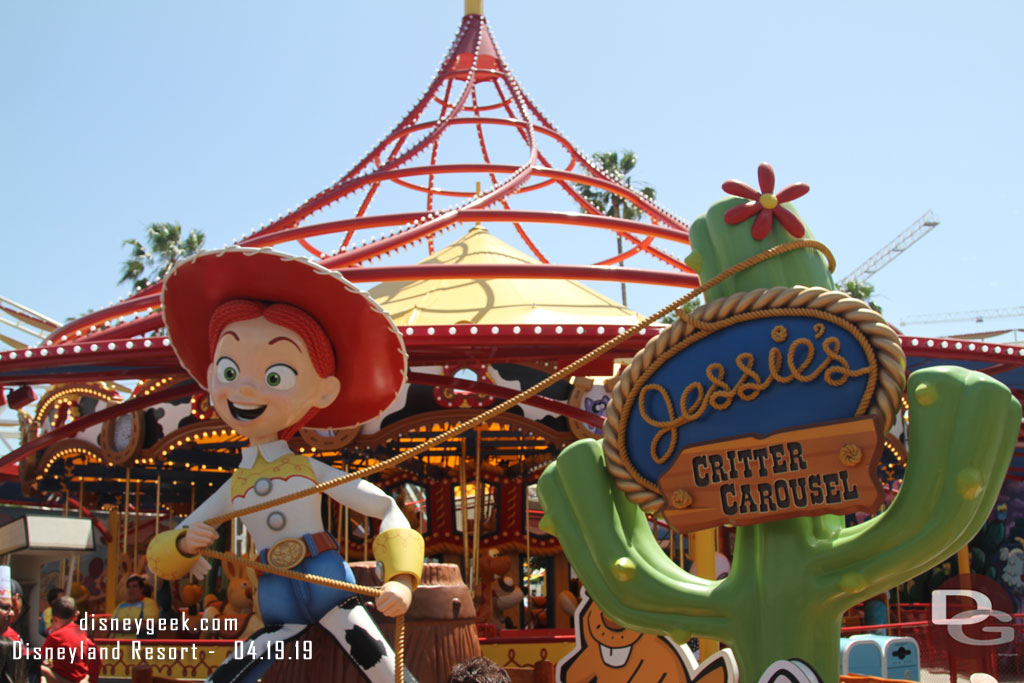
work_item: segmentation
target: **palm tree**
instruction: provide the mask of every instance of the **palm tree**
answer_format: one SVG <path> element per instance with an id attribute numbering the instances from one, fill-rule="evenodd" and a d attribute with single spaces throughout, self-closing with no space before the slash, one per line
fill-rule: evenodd
<path id="1" fill-rule="evenodd" d="M 577 188 L 581 195 L 605 215 L 618 218 L 637 220 L 643 215 L 643 210 L 635 204 L 610 191 L 600 190 L 584 184 L 578 184 Z M 637 156 L 632 150 L 621 150 L 621 157 L 619 152 L 601 152 L 593 154 L 593 159 L 598 163 L 603 171 L 626 186 L 631 187 L 632 178 L 631 174 L 637 163 Z M 654 188 L 645 184 L 638 189 L 641 194 L 653 200 L 657 196 Z M 627 304 L 626 284 L 621 282 L 623 306 Z M 617 248 L 619 254 L 623 253 L 622 235 L 617 235 Z M 620 261 L 619 266 L 625 265 Z"/>
<path id="2" fill-rule="evenodd" d="M 839 284 L 839 289 L 845 292 L 851 296 L 867 303 L 878 313 L 882 313 L 882 308 L 872 300 L 875 292 L 875 286 L 868 283 L 855 280 L 850 280 Z"/>
<path id="3" fill-rule="evenodd" d="M 198 230 L 193 230 L 182 240 L 182 227 L 177 223 L 152 223 L 146 228 L 145 245 L 138 240 L 132 238 L 124 240 L 122 246 L 130 246 L 132 250 L 131 256 L 123 263 L 122 276 L 118 283 L 131 282 L 134 288 L 141 289 L 164 278 L 178 261 L 199 252 L 205 243 L 205 234 Z"/>
<path id="4" fill-rule="evenodd" d="M 679 319 L 681 310 L 684 313 L 691 313 L 696 309 L 702 305 L 700 296 L 691 300 L 679 308 L 667 314 L 663 317 L 661 322 L 665 324 L 670 324 Z"/>

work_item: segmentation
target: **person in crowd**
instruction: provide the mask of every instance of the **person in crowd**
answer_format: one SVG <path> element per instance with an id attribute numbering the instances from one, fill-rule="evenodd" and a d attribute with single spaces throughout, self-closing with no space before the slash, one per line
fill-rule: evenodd
<path id="1" fill-rule="evenodd" d="M 40 635 L 45 637 L 49 633 L 52 623 L 52 606 L 57 599 L 65 595 L 65 591 L 58 587 L 53 587 L 47 593 L 47 607 L 40 613 L 38 630 Z"/>
<path id="2" fill-rule="evenodd" d="M 75 621 L 78 615 L 74 600 L 66 595 L 56 599 L 52 607 L 52 629 L 43 644 L 43 651 L 59 652 L 58 648 L 63 648 L 63 652 L 71 653 L 61 659 L 48 660 L 41 667 L 42 678 L 48 683 L 89 683 L 89 659 L 95 657 L 95 649 L 88 637 L 79 627 Z"/>
<path id="3" fill-rule="evenodd" d="M 6 565 L 0 565 L 0 635 L 0 659 L 0 683 L 24 683 L 28 680 L 25 657 L 14 657 L 14 647 L 11 636 L 6 635 L 12 623 L 15 612 L 11 581 L 10 567 Z"/>
<path id="4" fill-rule="evenodd" d="M 8 630 L 10 633 L 3 634 L 14 639 L 15 636 L 23 642 L 28 642 L 28 619 L 24 609 L 26 602 L 24 592 L 20 583 L 16 580 L 12 578 L 11 583 L 11 594 L 13 610 L 14 610 Z"/>
<path id="5" fill-rule="evenodd" d="M 139 628 L 129 631 L 122 629 L 115 631 L 114 637 L 122 638 L 141 637 L 148 637 L 154 634 L 147 631 L 147 624 L 154 624 L 159 615 L 159 609 L 155 601 L 145 595 L 146 582 L 143 576 L 133 575 L 126 581 L 127 600 L 119 605 L 112 614 L 112 619 L 117 625 L 121 625 L 124 620 L 143 620 Z"/>
<path id="6" fill-rule="evenodd" d="M 449 675 L 446 683 L 510 683 L 511 679 L 507 671 L 489 658 L 480 656 L 455 665 Z"/>

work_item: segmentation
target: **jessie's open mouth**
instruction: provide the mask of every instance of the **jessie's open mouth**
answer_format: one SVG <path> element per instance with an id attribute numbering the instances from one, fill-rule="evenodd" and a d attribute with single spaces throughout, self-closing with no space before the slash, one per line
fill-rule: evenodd
<path id="1" fill-rule="evenodd" d="M 237 404 L 227 401 L 231 415 L 237 420 L 242 421 L 250 421 L 259 417 L 266 410 L 266 405 L 250 404 Z"/>

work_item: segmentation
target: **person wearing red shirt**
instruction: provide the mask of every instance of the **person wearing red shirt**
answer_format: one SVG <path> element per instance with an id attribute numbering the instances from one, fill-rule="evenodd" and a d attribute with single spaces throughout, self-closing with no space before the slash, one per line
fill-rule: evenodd
<path id="1" fill-rule="evenodd" d="M 53 628 L 42 645 L 44 653 L 50 648 L 64 648 L 69 654 L 63 659 L 48 660 L 41 668 L 43 679 L 49 683 L 89 683 L 89 656 L 94 647 L 88 637 L 74 621 L 78 614 L 73 599 L 66 595 L 56 599 L 52 612 Z"/>

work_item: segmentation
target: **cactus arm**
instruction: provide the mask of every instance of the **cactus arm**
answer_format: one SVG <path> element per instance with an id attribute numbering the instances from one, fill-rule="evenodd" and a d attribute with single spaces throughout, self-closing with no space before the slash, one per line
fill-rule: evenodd
<path id="1" fill-rule="evenodd" d="M 840 515 L 823 515 L 812 518 L 812 534 L 814 538 L 820 541 L 826 541 L 834 539 L 844 529 L 845 523 L 845 518 Z"/>
<path id="2" fill-rule="evenodd" d="M 571 445 L 559 457 L 552 472 L 557 472 L 559 481 L 556 496 L 549 492 L 555 485 L 551 480 L 555 475 L 545 473 L 537 487 L 546 511 L 545 523 L 550 524 L 560 517 L 566 517 L 560 505 L 566 504 L 571 507 L 571 514 L 582 521 L 585 531 L 593 532 L 597 543 L 601 542 L 612 531 L 616 536 L 614 545 L 606 551 L 619 550 L 624 545 L 634 548 L 652 573 L 664 574 L 673 580 L 707 589 L 713 582 L 687 573 L 667 557 L 652 535 L 645 515 L 639 507 L 629 502 L 615 485 L 607 471 L 600 442 L 586 438 Z M 591 493 L 606 490 L 608 503 L 599 507 L 606 518 L 598 519 Z M 615 558 L 620 556 L 603 554 Z"/>
<path id="3" fill-rule="evenodd" d="M 694 632 L 722 639 L 728 637 L 730 608 L 725 600 L 713 597 L 721 582 L 700 579 L 686 572 L 671 561 L 653 538 L 645 514 L 618 489 L 605 468 L 604 457 L 599 442 L 588 439 L 571 444 L 545 472 L 538 483 L 538 494 L 545 511 L 544 528 L 557 536 L 567 557 L 591 596 L 607 614 L 620 623 L 638 630 L 661 632 L 681 641 Z"/>
<path id="4" fill-rule="evenodd" d="M 910 404 L 910 458 L 904 482 L 892 505 L 878 517 L 840 532 L 834 540 L 816 544 L 813 565 L 824 582 L 843 586 L 846 602 L 877 593 L 906 580 L 950 554 L 977 531 L 994 502 L 1011 459 L 1022 409 L 1006 387 L 988 376 L 957 367 L 939 367 L 913 372 L 907 385 Z"/>

